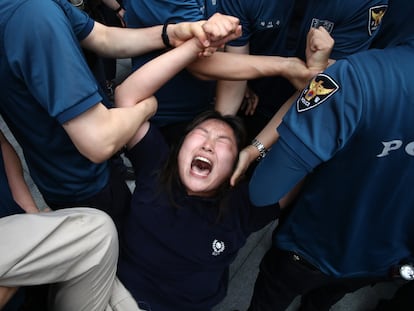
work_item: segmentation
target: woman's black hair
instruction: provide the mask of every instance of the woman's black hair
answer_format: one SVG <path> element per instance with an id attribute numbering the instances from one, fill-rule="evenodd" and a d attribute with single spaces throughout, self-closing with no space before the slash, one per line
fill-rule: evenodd
<path id="1" fill-rule="evenodd" d="M 166 191 L 171 202 L 174 206 L 178 207 L 173 196 L 177 193 L 177 188 L 182 186 L 178 171 L 178 153 L 188 133 L 205 121 L 212 119 L 221 121 L 229 126 L 233 131 L 236 140 L 237 148 L 237 157 L 233 169 L 236 166 L 239 152 L 246 146 L 246 131 L 243 122 L 239 117 L 231 115 L 223 115 L 214 110 L 209 110 L 200 114 L 187 126 L 183 135 L 177 143 L 171 149 L 170 156 L 160 174 L 160 179 L 163 191 Z M 223 183 L 217 190 L 217 198 L 221 200 L 226 192 L 226 191 L 230 186 L 229 181 Z M 220 211 L 224 204 L 218 204 Z"/>

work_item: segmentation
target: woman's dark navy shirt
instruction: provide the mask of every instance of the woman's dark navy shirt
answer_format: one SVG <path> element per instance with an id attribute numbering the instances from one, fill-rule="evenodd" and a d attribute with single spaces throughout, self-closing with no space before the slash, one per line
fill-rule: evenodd
<path id="1" fill-rule="evenodd" d="M 136 186 L 133 196 L 130 213 L 121 236 L 122 253 L 119 263 L 119 277 L 138 302 L 143 301 L 150 305 L 152 311 L 186 311 L 209 310 L 225 296 L 228 283 L 228 268 L 250 233 L 259 229 L 278 217 L 279 209 L 273 206 L 265 208 L 253 208 L 250 202 L 246 185 L 240 185 L 230 192 L 226 200 L 228 207 L 221 220 L 217 222 L 217 206 L 220 202 L 215 198 L 203 198 L 187 195 L 183 189 L 176 189 L 178 207 L 172 206 L 165 192 L 161 192 L 157 172 L 162 168 L 169 155 L 168 147 L 155 127 L 151 127 L 145 138 L 130 151 L 129 156 L 136 171 Z"/>

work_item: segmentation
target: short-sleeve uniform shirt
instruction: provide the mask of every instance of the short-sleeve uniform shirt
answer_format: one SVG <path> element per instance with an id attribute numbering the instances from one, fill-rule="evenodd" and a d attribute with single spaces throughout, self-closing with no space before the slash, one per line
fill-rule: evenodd
<path id="1" fill-rule="evenodd" d="M 107 163 L 94 164 L 79 153 L 61 125 L 78 116 L 102 100 L 99 94 L 97 84 L 84 59 L 79 42 L 91 32 L 94 23 L 87 15 L 74 7 L 66 0 L 5 0 L 0 2 L 0 77 L 2 84 L 0 95 L 0 112 L 22 149 L 32 177 L 45 199 L 54 202 L 74 202 L 88 198 L 100 191 L 108 181 Z"/>
<path id="2" fill-rule="evenodd" d="M 386 11 L 388 0 L 374 0 L 366 1 L 352 0 L 348 1 L 334 0 L 298 0 L 294 1 L 274 0 L 221 0 L 220 9 L 223 13 L 239 17 L 244 32 L 241 37 L 227 44 L 234 46 L 243 46 L 249 43 L 250 49 L 250 54 L 261 55 L 295 56 L 305 59 L 306 37 L 310 27 L 324 26 L 335 40 L 335 44 L 330 58 L 339 59 L 343 57 L 368 48 L 380 25 L 383 16 Z M 271 77 L 252 80 L 248 84 L 260 97 L 258 111 L 271 118 L 278 109 L 295 91 L 288 81 L 279 77 Z"/>
<path id="3" fill-rule="evenodd" d="M 279 229 L 274 242 L 280 248 L 298 252 L 324 272 L 338 277 L 373 276 L 386 276 L 391 266 L 413 255 L 414 217 L 414 193 L 412 189 L 414 170 L 414 133 L 412 128 L 414 111 L 414 86 L 412 76 L 414 68 L 414 48 L 413 43 L 383 50 L 373 50 L 359 53 L 337 62 L 323 73 L 316 76 L 288 112 L 279 128 L 280 138 L 292 154 L 299 159 L 309 171 L 304 187 L 294 207 Z M 262 163 L 266 171 L 266 157 Z"/>

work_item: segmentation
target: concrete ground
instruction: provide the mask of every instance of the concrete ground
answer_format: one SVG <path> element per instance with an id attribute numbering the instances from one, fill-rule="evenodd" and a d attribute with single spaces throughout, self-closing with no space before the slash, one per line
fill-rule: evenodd
<path id="1" fill-rule="evenodd" d="M 229 311 L 236 310 L 245 311 L 248 306 L 253 288 L 255 279 L 258 272 L 258 266 L 263 255 L 270 245 L 270 235 L 277 223 L 275 222 L 258 232 L 250 236 L 246 245 L 241 250 L 238 256 L 231 267 L 229 287 L 227 297 L 220 304 L 215 307 L 213 311 Z M 367 311 L 373 308 L 379 299 L 391 297 L 394 292 L 399 286 L 398 282 L 364 287 L 356 292 L 347 295 L 330 309 L 333 311 Z M 45 204 L 39 192 L 30 177 L 20 148 L 10 133 L 3 120 L 0 117 L 0 128 L 14 145 L 23 161 L 26 180 L 40 208 L 44 208 Z M 118 60 L 118 74 L 117 83 L 121 80 L 128 74 L 130 66 L 129 60 Z M 292 311 L 297 310 L 299 300 L 298 296 L 286 311 Z M 129 183 L 130 187 L 133 188 L 133 183 Z"/>

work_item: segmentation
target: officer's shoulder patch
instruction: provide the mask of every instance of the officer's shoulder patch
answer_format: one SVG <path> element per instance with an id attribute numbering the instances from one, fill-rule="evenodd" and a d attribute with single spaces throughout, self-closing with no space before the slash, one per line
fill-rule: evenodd
<path id="1" fill-rule="evenodd" d="M 388 6 L 389 5 L 381 5 L 379 6 L 375 6 L 370 8 L 369 11 L 369 17 L 368 32 L 371 37 L 372 35 L 379 26 L 387 10 Z"/>
<path id="2" fill-rule="evenodd" d="M 339 89 L 339 85 L 330 77 L 325 74 L 319 74 L 313 78 L 308 87 L 303 90 L 300 96 L 297 100 L 297 111 L 302 112 L 313 108 L 321 104 L 325 101 L 331 96 Z"/>

